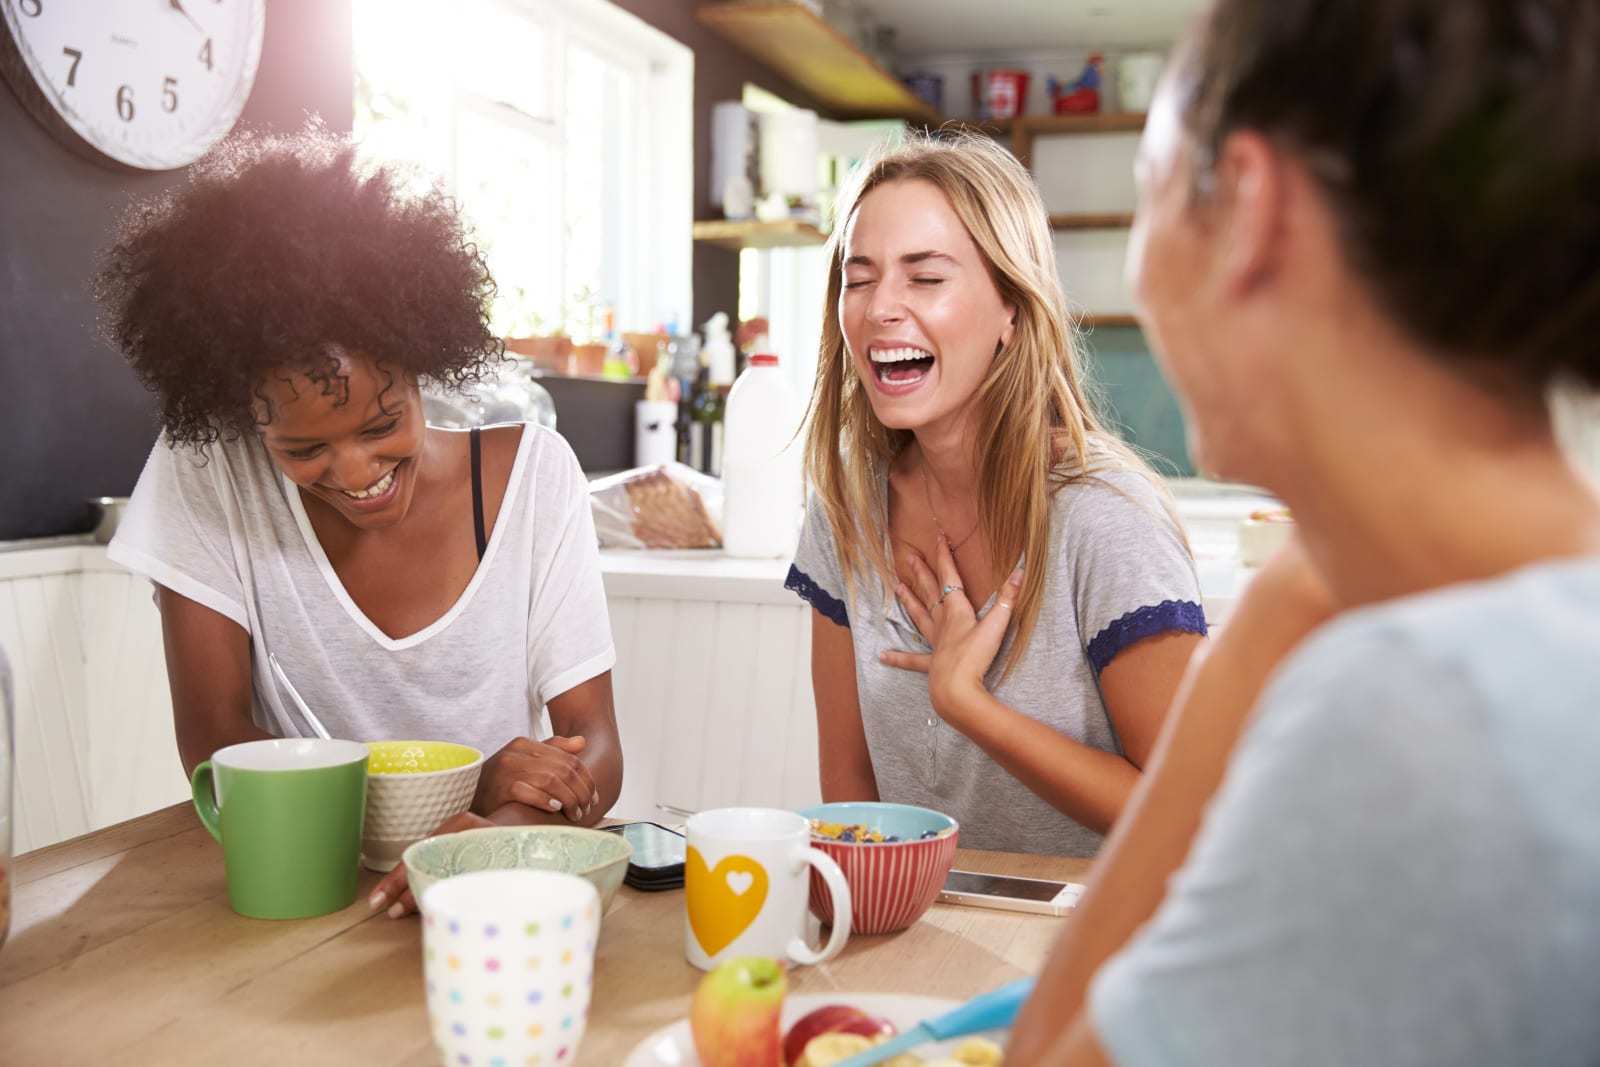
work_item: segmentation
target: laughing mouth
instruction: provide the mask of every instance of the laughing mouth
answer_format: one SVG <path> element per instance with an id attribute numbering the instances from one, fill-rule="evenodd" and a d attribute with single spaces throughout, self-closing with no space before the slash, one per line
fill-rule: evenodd
<path id="1" fill-rule="evenodd" d="M 931 369 L 935 361 L 933 354 L 923 349 L 907 346 L 893 348 L 875 349 L 870 352 L 870 358 L 875 372 L 880 382 L 893 383 L 914 383 L 922 380 Z"/>
<path id="2" fill-rule="evenodd" d="M 345 496 L 353 500 L 364 500 L 382 496 L 392 486 L 397 468 L 395 467 L 386 472 L 376 483 L 361 491 L 338 490 Z"/>

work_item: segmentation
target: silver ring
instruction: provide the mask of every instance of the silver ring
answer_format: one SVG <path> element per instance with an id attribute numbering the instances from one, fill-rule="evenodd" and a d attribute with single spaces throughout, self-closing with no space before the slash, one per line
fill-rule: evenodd
<path id="1" fill-rule="evenodd" d="M 948 596 L 951 592 L 964 591 L 962 586 L 958 585 L 945 585 L 942 589 L 942 596 Z"/>

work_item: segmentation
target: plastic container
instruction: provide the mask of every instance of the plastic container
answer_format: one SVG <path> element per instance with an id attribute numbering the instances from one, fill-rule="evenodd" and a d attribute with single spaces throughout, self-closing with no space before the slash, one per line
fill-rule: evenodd
<path id="1" fill-rule="evenodd" d="M 645 467 L 674 462 L 676 456 L 678 403 L 668 400 L 638 400 L 635 405 L 635 467 Z"/>
<path id="2" fill-rule="evenodd" d="M 728 328 L 728 315 L 723 312 L 715 312 L 705 324 L 705 339 L 703 350 L 708 363 L 711 384 L 715 386 L 731 385 L 734 381 L 736 372 L 735 350 Z"/>
<path id="3" fill-rule="evenodd" d="M 774 354 L 752 354 L 749 365 L 735 382 L 726 401 L 723 472 L 724 505 L 723 546 L 729 556 L 749 558 L 782 558 L 791 556 L 797 547 L 803 503 L 802 443 L 796 434 L 802 410 Z"/>
<path id="4" fill-rule="evenodd" d="M 1028 72 L 1020 70 L 983 70 L 972 73 L 972 94 L 978 119 L 1013 119 L 1021 116 L 1025 112 L 1030 76 Z"/>
<path id="5" fill-rule="evenodd" d="M 1164 56 L 1158 53 L 1132 53 L 1118 58 L 1117 65 L 1118 106 L 1120 110 L 1130 112 L 1148 111 L 1164 65 Z"/>
<path id="6" fill-rule="evenodd" d="M 936 73 L 917 71 L 904 76 L 903 80 L 914 95 L 937 111 L 943 112 L 943 77 Z"/>
<path id="7" fill-rule="evenodd" d="M 3 650 L 0 650 L 0 947 L 5 942 L 9 927 L 11 895 L 10 891 L 12 853 L 11 815 L 13 801 L 12 778 L 13 771 L 12 694 L 9 669 Z"/>

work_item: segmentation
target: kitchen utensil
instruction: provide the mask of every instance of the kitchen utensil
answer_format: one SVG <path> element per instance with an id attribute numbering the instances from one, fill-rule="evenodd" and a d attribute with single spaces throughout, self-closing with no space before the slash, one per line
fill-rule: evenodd
<path id="1" fill-rule="evenodd" d="M 0 946 L 4 945 L 9 927 L 10 902 L 11 828 L 13 756 L 12 695 L 9 669 L 3 649 L 0 649 Z"/>
<path id="2" fill-rule="evenodd" d="M 705 971 L 735 956 L 781 957 L 795 964 L 815 964 L 831 958 L 843 948 L 850 932 L 850 890 L 837 863 L 811 843 L 808 820 L 791 811 L 767 808 L 739 807 L 700 812 L 687 821 L 685 952 L 690 963 Z M 821 950 L 807 944 L 808 867 L 820 872 L 830 890 L 836 919 L 830 936 Z"/>
<path id="3" fill-rule="evenodd" d="M 329 739 L 331 735 L 323 726 L 294 687 L 281 666 L 274 653 L 269 653 L 269 663 L 275 678 L 282 689 L 292 700 L 315 735 L 323 739 Z"/>
<path id="4" fill-rule="evenodd" d="M 129 497 L 99 497 L 90 499 L 89 503 L 94 513 L 96 524 L 93 533 L 94 540 L 101 544 L 109 543 L 116 532 L 129 501 Z"/>
<path id="5" fill-rule="evenodd" d="M 832 858 L 840 866 L 850 890 L 852 927 L 857 933 L 874 934 L 902 930 L 916 922 L 938 897 L 954 861 L 960 831 L 956 821 L 943 813 L 920 807 L 874 802 L 840 802 L 801 808 L 798 814 L 825 825 L 862 826 L 894 841 L 848 840 L 813 833 L 812 845 Z M 833 921 L 830 896 L 819 878 L 813 876 L 810 888 L 810 908 L 825 925 Z"/>
<path id="6" fill-rule="evenodd" d="M 362 862 L 369 870 L 388 871 L 400 861 L 405 848 L 429 834 L 448 819 L 469 809 L 483 764 L 483 754 L 471 746 L 438 741 L 378 741 L 365 744 L 369 751 L 367 804 L 362 844 Z"/>
<path id="7" fill-rule="evenodd" d="M 1158 53 L 1132 53 L 1120 57 L 1117 61 L 1117 81 L 1120 110 L 1127 112 L 1139 112 L 1148 110 L 1164 64 L 1164 56 Z"/>
<path id="8" fill-rule="evenodd" d="M 296 738 L 252 741 L 225 747 L 197 766 L 191 779 L 192 799 L 203 825 L 222 846 L 230 905 L 236 913 L 253 918 L 288 919 L 323 915 L 349 906 L 355 898 L 366 794 L 368 749 L 353 741 Z"/>
<path id="9" fill-rule="evenodd" d="M 973 72 L 971 79 L 972 93 L 978 119 L 1011 119 L 1019 117 L 1025 112 L 1030 76 L 1026 70 L 984 70 Z"/>
<path id="10" fill-rule="evenodd" d="M 669 814 L 675 815 L 686 819 L 699 813 L 698 811 L 677 806 L 660 802 L 657 802 L 656 807 L 660 810 Z"/>
<path id="11" fill-rule="evenodd" d="M 434 1040 L 445 1064 L 571 1063 L 576 1057 L 587 1023 L 601 910 L 594 885 L 580 878 L 556 871 L 489 870 L 437 882 L 420 893 L 426 998 Z"/>
<path id="12" fill-rule="evenodd" d="M 833 1067 L 872 1067 L 929 1041 L 942 1040 L 1010 1026 L 1035 984 L 1035 978 L 1023 978 L 978 996 L 950 1012 L 925 1021 L 895 1038 L 838 1062 Z"/>
<path id="13" fill-rule="evenodd" d="M 632 852 L 631 844 L 619 835 L 581 827 L 551 826 L 504 826 L 484 827 L 424 838 L 405 849 L 403 856 L 411 889 L 418 898 L 435 882 L 478 871 L 515 869 L 557 871 L 582 877 L 595 885 L 603 910 L 609 906 L 624 878 Z"/>

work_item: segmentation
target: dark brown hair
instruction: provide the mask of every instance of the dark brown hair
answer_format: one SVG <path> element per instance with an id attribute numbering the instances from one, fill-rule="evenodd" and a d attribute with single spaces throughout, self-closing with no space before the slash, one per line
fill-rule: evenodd
<path id="1" fill-rule="evenodd" d="M 1600 387 L 1600 0 L 1215 0 L 1175 56 L 1172 74 L 1196 153 L 1200 196 L 1223 141 L 1235 130 L 1255 130 L 1286 146 L 1300 158 L 1329 198 L 1349 263 L 1392 319 L 1421 344 L 1464 367 L 1538 386 L 1567 375 Z"/>
<path id="2" fill-rule="evenodd" d="M 447 384 L 477 380 L 504 349 L 488 327 L 487 307 L 495 285 L 453 202 L 439 188 L 420 185 L 394 166 L 364 166 L 351 142 L 314 123 L 298 134 L 270 137 L 236 133 L 193 166 L 187 185 L 165 196 L 135 204 L 124 216 L 95 283 L 107 334 L 159 400 L 161 421 L 169 441 L 197 445 L 256 428 L 253 403 L 260 383 L 283 368 L 305 372 L 330 395 L 342 395 L 345 385 L 332 353 L 341 348 L 371 355 L 396 379 L 410 378 Z"/>

